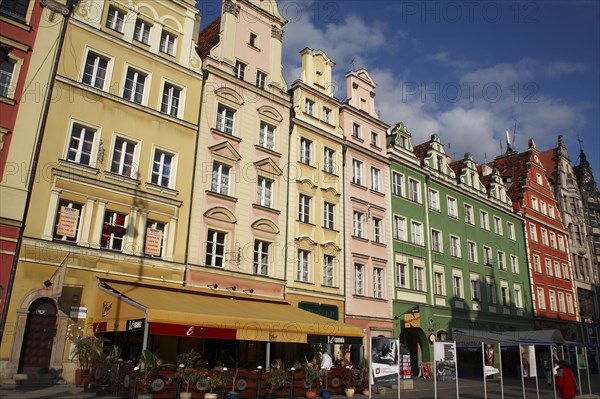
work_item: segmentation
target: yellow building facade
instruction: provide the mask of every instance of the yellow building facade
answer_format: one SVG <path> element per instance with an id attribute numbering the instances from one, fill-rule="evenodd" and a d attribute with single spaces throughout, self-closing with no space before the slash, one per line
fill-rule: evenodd
<path id="1" fill-rule="evenodd" d="M 149 2 L 87 1 L 78 2 L 68 23 L 51 105 L 47 116 L 39 162 L 38 179 L 34 186 L 0 356 L 4 378 L 45 367 L 62 371 L 68 382 L 76 365 L 70 359 L 70 344 L 75 337 L 92 333 L 97 312 L 98 278 L 111 278 L 180 286 L 184 276 L 187 230 L 190 213 L 192 173 L 196 147 L 202 82 L 201 62 L 196 52 L 196 40 L 200 17 L 194 1 L 157 0 Z"/>

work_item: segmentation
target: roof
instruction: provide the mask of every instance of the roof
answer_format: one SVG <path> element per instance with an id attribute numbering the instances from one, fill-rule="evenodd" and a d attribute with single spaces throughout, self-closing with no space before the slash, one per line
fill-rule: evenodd
<path id="1" fill-rule="evenodd" d="M 430 147 L 431 140 L 413 147 L 413 151 L 416 157 L 422 162 L 425 158 Z"/>
<path id="2" fill-rule="evenodd" d="M 528 165 L 530 158 L 529 150 L 521 153 L 511 153 L 498 157 L 492 162 L 491 166 L 496 168 L 504 180 L 510 178 L 512 183 L 507 189 L 507 194 L 512 201 L 515 202 L 519 201 L 522 195 L 522 187 L 527 177 L 528 169 Z"/>
<path id="3" fill-rule="evenodd" d="M 557 169 L 558 163 L 557 165 L 558 155 L 558 148 L 555 148 L 542 152 L 539 155 L 540 161 L 546 171 L 546 175 L 554 184 L 557 180 L 557 173 L 558 173 Z"/>
<path id="4" fill-rule="evenodd" d="M 219 41 L 221 18 L 220 15 L 203 30 L 199 34 L 198 39 L 197 52 L 201 59 L 205 58 L 209 55 L 210 51 Z"/>

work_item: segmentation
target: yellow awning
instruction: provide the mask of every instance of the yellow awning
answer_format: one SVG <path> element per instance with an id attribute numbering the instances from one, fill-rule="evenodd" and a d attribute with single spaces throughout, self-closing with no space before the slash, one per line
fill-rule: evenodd
<path id="1" fill-rule="evenodd" d="M 117 302 L 130 301 L 145 309 L 147 314 L 146 322 L 150 323 L 152 334 L 152 325 L 176 325 L 193 327 L 203 327 L 217 329 L 235 330 L 235 340 L 306 343 L 321 339 L 325 342 L 341 343 L 346 338 L 362 338 L 363 334 L 360 328 L 327 318 L 295 307 L 285 302 L 264 301 L 242 298 L 213 296 L 189 290 L 173 290 L 108 281 L 102 283 L 114 291 L 111 295 Z M 133 305 L 115 304 L 116 308 L 124 309 Z M 124 327 L 126 323 L 121 320 L 113 324 Z M 97 316 L 94 322 L 101 321 Z M 126 331 L 123 327 L 117 331 Z"/>

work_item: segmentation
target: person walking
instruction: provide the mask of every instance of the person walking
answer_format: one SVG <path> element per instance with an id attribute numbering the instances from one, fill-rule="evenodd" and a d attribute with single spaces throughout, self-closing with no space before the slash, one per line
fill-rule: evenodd
<path id="1" fill-rule="evenodd" d="M 568 366 L 567 362 L 561 359 L 558 364 L 559 368 L 556 375 L 556 389 L 561 399 L 574 399 L 576 396 L 576 385 L 574 375 L 570 368 Z"/>

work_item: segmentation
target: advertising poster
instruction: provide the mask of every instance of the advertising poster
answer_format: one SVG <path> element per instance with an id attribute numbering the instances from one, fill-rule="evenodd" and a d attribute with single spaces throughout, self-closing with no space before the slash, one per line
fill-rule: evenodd
<path id="1" fill-rule="evenodd" d="M 399 366 L 399 343 L 398 339 L 379 337 L 371 337 L 371 361 L 372 367 L 371 380 L 371 384 L 398 384 Z"/>
<path id="2" fill-rule="evenodd" d="M 484 376 L 492 376 L 499 377 L 500 369 L 500 355 L 499 344 L 487 343 L 483 343 L 484 357 Z"/>
<path id="3" fill-rule="evenodd" d="M 436 381 L 452 381 L 456 380 L 456 346 L 454 342 L 436 342 L 434 344 L 434 355 L 436 370 Z"/>
<path id="4" fill-rule="evenodd" d="M 584 351 L 586 349 L 584 348 L 576 348 L 577 358 L 577 364 L 579 369 L 587 369 L 587 364 Z"/>
<path id="5" fill-rule="evenodd" d="M 519 348 L 521 363 L 522 376 L 525 378 L 533 377 L 537 377 L 537 371 L 535 353 L 535 349 L 534 345 L 520 345 Z"/>
<path id="6" fill-rule="evenodd" d="M 79 210 L 77 209 L 64 206 L 61 206 L 61 210 L 59 216 L 56 233 L 59 236 L 76 237 L 77 229 L 77 224 L 79 216 Z"/>

